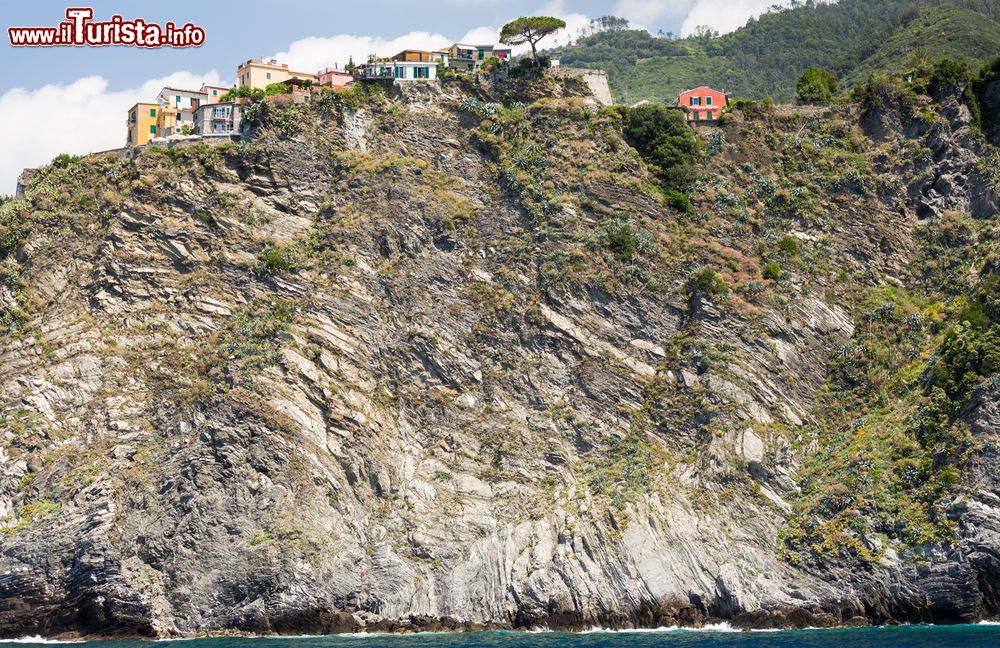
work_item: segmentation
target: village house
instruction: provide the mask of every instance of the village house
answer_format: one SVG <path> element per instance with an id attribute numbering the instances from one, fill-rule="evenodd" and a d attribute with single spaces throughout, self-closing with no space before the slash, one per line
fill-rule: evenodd
<path id="1" fill-rule="evenodd" d="M 204 136 L 217 136 L 238 134 L 240 129 L 243 105 L 235 102 L 218 102 L 201 105 L 195 112 L 195 133 Z"/>
<path id="2" fill-rule="evenodd" d="M 206 103 L 210 104 L 219 102 L 222 96 L 229 92 L 230 88 L 218 86 L 212 86 L 203 84 L 199 91 L 201 93 L 206 94 Z"/>
<path id="3" fill-rule="evenodd" d="M 717 121 L 722 110 L 728 103 L 728 98 L 726 94 L 712 89 L 706 86 L 702 86 L 694 89 L 682 91 L 679 96 L 677 105 L 686 111 L 688 122 L 713 122 Z"/>
<path id="4" fill-rule="evenodd" d="M 442 48 L 431 53 L 431 60 L 435 63 L 441 63 L 448 66 L 450 52 L 450 48 Z"/>
<path id="5" fill-rule="evenodd" d="M 152 139 L 159 135 L 158 126 L 158 118 L 160 110 L 159 104 L 141 102 L 136 104 L 129 110 L 127 121 L 127 146 L 141 146 L 146 144 Z"/>
<path id="6" fill-rule="evenodd" d="M 369 62 L 358 67 L 359 78 L 370 80 L 390 80 L 409 81 L 432 80 L 437 79 L 437 64 L 433 61 L 431 52 L 415 50 L 405 50 L 388 59 L 379 59 L 373 56 L 369 58 Z"/>
<path id="7" fill-rule="evenodd" d="M 328 67 L 318 73 L 318 85 L 336 89 L 349 87 L 354 81 L 354 75 L 340 70 L 336 67 L 332 68 Z"/>
<path id="8" fill-rule="evenodd" d="M 402 62 L 423 62 L 428 63 L 437 61 L 432 52 L 419 50 L 414 50 L 406 49 L 391 57 L 392 60 Z"/>
<path id="9" fill-rule="evenodd" d="M 486 60 L 494 56 L 503 61 L 510 61 L 512 50 L 508 48 L 502 48 L 491 45 L 476 45 L 456 43 L 447 49 L 448 60 L 447 65 L 451 70 L 473 72 L 482 67 Z"/>
<path id="10" fill-rule="evenodd" d="M 276 59 L 262 60 L 255 60 L 251 59 L 239 66 L 237 70 L 237 85 L 258 89 L 264 89 L 269 85 L 289 81 L 301 83 L 305 81 L 318 82 L 318 75 L 313 73 L 293 71 L 289 69 L 287 64 L 279 64 Z"/>
<path id="11" fill-rule="evenodd" d="M 193 132 L 194 128 L 194 113 L 199 107 L 207 102 L 207 94 L 203 92 L 166 87 L 160 92 L 156 100 L 163 108 L 172 108 L 175 112 L 175 123 L 168 126 L 164 124 L 164 129 L 160 136 L 168 136 L 176 132 L 180 132 L 187 125 Z"/>

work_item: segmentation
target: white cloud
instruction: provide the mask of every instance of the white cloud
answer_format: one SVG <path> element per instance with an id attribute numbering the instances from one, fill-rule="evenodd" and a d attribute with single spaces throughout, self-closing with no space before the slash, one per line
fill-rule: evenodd
<path id="1" fill-rule="evenodd" d="M 551 0 L 540 9 L 537 14 L 557 17 L 563 19 L 566 23 L 566 28 L 555 34 L 548 40 L 544 41 L 544 46 L 548 46 L 565 44 L 573 39 L 581 29 L 588 26 L 591 20 L 588 16 L 580 13 L 568 13 L 565 9 L 564 0 Z"/>
<path id="2" fill-rule="evenodd" d="M 4 150 L 0 160 L 0 193 L 12 193 L 21 170 L 46 164 L 59 153 L 81 154 L 122 147 L 126 138 L 126 113 L 131 106 L 140 101 L 151 101 L 164 86 L 199 88 L 203 82 L 221 86 L 221 79 L 216 71 L 200 75 L 187 72 L 178 72 L 162 78 L 148 80 L 139 87 L 109 92 L 109 81 L 99 76 L 84 77 L 70 84 L 47 85 L 34 90 L 15 88 L 0 96 L 0 137 Z"/>
<path id="3" fill-rule="evenodd" d="M 686 16 L 696 2 L 695 0 L 619 0 L 612 15 L 627 18 L 633 27 L 644 28 L 661 19 L 672 18 L 676 19 Z"/>
<path id="4" fill-rule="evenodd" d="M 752 17 L 758 16 L 774 5 L 784 5 L 788 4 L 787 0 L 696 0 L 682 23 L 681 31 L 682 35 L 691 35 L 699 25 L 707 25 L 724 34 L 735 30 L 742 26 Z"/>
<path id="5" fill-rule="evenodd" d="M 469 31 L 460 38 L 458 42 L 469 44 L 477 44 L 498 43 L 500 29 L 488 26 L 480 26 Z"/>
<path id="6" fill-rule="evenodd" d="M 681 35 L 691 35 L 699 25 L 707 25 L 723 33 L 728 33 L 744 25 L 750 17 L 759 15 L 774 5 L 787 5 L 789 0 L 619 0 L 613 14 L 629 19 L 634 27 L 645 28 L 659 20 L 682 19 Z"/>

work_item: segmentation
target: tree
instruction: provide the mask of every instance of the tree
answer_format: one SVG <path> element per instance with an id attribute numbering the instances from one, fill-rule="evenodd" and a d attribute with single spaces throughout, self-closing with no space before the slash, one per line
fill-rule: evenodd
<path id="1" fill-rule="evenodd" d="M 796 95 L 799 100 L 810 103 L 823 104 L 830 103 L 838 88 L 836 78 L 832 72 L 826 69 L 815 67 L 811 67 L 805 71 L 796 84 Z"/>
<path id="2" fill-rule="evenodd" d="M 357 66 L 353 60 L 353 56 L 350 56 L 347 64 L 345 67 L 345 71 L 350 74 L 357 74 Z"/>
<path id="3" fill-rule="evenodd" d="M 541 39 L 566 27 L 565 21 L 554 17 L 540 16 L 533 17 L 521 17 L 504 25 L 499 39 L 502 43 L 513 46 L 529 43 L 532 50 L 532 54 L 536 67 L 539 63 L 536 45 Z"/>

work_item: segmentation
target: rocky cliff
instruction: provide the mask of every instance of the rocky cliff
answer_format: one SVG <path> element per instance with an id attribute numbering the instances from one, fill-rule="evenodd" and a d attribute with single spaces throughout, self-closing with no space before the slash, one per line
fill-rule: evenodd
<path id="1" fill-rule="evenodd" d="M 916 117 L 854 107 L 798 113 L 745 105 L 720 128 L 700 132 L 703 156 L 687 207 L 664 195 L 649 164 L 623 136 L 622 112 L 587 106 L 571 78 L 496 88 L 455 83 L 417 91 L 326 95 L 311 105 L 261 104 L 249 113 L 255 125 L 240 145 L 148 148 L 133 159 L 110 155 L 60 159 L 30 177 L 23 196 L 0 204 L 0 519 L 0 634 L 169 636 L 200 633 L 318 633 L 367 629 L 644 627 L 728 620 L 741 627 L 790 627 L 914 621 L 973 621 L 1000 613 L 999 388 L 982 360 L 967 391 L 933 392 L 958 330 L 978 316 L 980 341 L 995 331 L 988 288 L 996 267 L 997 156 L 972 130 L 959 94 L 920 99 Z M 923 428 L 935 403 L 935 437 Z"/>

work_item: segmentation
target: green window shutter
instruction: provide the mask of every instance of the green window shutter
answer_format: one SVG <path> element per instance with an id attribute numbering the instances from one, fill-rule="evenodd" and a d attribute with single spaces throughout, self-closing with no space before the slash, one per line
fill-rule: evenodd
<path id="1" fill-rule="evenodd" d="M 150 134 L 155 135 L 156 133 L 156 125 L 150 125 L 149 130 Z"/>
<path id="2" fill-rule="evenodd" d="M 156 110 L 155 108 L 151 108 L 150 111 L 150 116 L 151 118 L 155 118 L 156 116 Z"/>
<path id="3" fill-rule="evenodd" d="M 710 96 L 706 97 L 706 105 L 712 105 L 712 98 L 713 97 Z"/>

